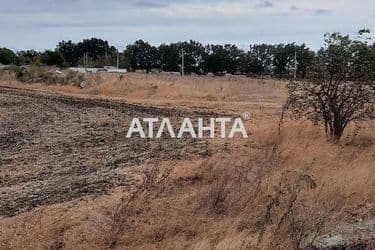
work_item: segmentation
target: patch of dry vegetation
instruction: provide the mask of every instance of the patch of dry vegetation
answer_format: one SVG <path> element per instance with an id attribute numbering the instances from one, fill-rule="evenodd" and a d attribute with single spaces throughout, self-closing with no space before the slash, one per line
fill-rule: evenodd
<path id="1" fill-rule="evenodd" d="M 101 75 L 103 82 L 81 90 L 33 86 L 47 91 L 60 91 L 64 93 L 86 94 L 92 93 L 126 99 L 132 98 L 160 105 L 171 103 L 178 105 L 202 106 L 216 110 L 231 110 L 239 114 L 244 110 L 253 111 L 253 118 L 245 124 L 252 137 L 247 140 L 240 139 L 228 141 L 217 139 L 210 142 L 215 147 L 211 154 L 189 159 L 171 159 L 160 162 L 150 161 L 138 167 L 139 181 L 131 189 L 115 187 L 110 193 L 95 197 L 89 196 L 67 202 L 40 207 L 13 217 L 2 218 L 0 222 L 0 241 L 4 249 L 36 248 L 99 249 L 107 248 L 128 249 L 292 249 L 309 248 L 317 236 L 336 229 L 342 224 L 367 220 L 375 217 L 375 196 L 374 153 L 375 123 L 367 122 L 349 126 L 341 142 L 334 144 L 327 143 L 324 130 L 309 123 L 291 121 L 287 112 L 280 124 L 281 107 L 285 99 L 283 86 L 272 82 L 244 79 L 234 81 L 222 78 L 173 78 L 128 74 L 121 80 L 114 80 L 115 75 Z M 262 110 L 250 95 L 260 95 L 266 108 Z M 166 97 L 168 86 L 174 81 L 170 89 L 179 93 L 172 97 Z M 200 100 L 203 92 L 214 96 L 217 100 L 210 100 L 206 97 Z M 179 100 L 186 97 L 187 103 Z M 146 98 L 155 98 L 152 102 Z"/>
<path id="2" fill-rule="evenodd" d="M 68 85 L 79 86 L 80 82 L 84 81 L 84 75 L 70 70 L 65 70 L 61 71 L 60 69 L 53 67 L 44 67 L 36 66 L 24 67 L 14 66 L 10 66 L 6 68 L 0 70 L 0 80 L 5 81 L 18 81 L 24 83 L 42 83 L 52 85 Z"/>
<path id="3" fill-rule="evenodd" d="M 277 80 L 266 80 L 232 76 L 233 77 L 210 77 L 188 76 L 182 77 L 170 75 L 155 75 L 131 73 L 124 74 L 106 73 L 86 73 L 84 77 L 87 83 L 88 87 L 83 89 L 78 88 L 69 84 L 62 86 L 56 86 L 52 85 L 47 88 L 42 82 L 26 86 L 18 83 L 15 79 L 8 79 L 0 80 L 0 84 L 8 86 L 12 86 L 35 89 L 45 91 L 51 91 L 68 94 L 90 96 L 100 96 L 106 98 L 125 99 L 129 101 L 145 104 L 170 105 L 181 105 L 191 108 L 198 108 L 202 109 L 211 108 L 216 110 L 221 109 L 230 110 L 234 112 L 241 112 L 250 110 L 254 112 L 262 111 L 266 113 L 278 111 L 286 99 L 285 82 Z"/>

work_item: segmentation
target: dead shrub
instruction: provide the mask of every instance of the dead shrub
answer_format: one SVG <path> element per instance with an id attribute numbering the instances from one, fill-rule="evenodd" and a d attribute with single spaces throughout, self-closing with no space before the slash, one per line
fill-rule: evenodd
<path id="1" fill-rule="evenodd" d="M 91 220 L 95 229 L 99 231 L 103 237 L 103 242 L 106 247 L 113 249 L 117 246 L 120 236 L 135 228 L 133 216 L 139 216 L 140 211 L 141 211 L 148 207 L 153 199 L 160 197 L 166 187 L 165 181 L 170 174 L 172 168 L 161 171 L 156 165 L 149 170 L 145 172 L 144 177 L 141 183 L 130 195 L 121 197 L 121 198 L 117 204 L 111 212 L 109 216 L 103 215 L 105 216 L 101 220 L 95 219 Z M 159 241 L 163 240 L 163 234 L 154 234 L 154 240 Z"/>
<path id="2" fill-rule="evenodd" d="M 209 214 L 213 214 L 220 215 L 226 213 L 226 212 L 228 208 L 228 204 L 226 204 L 227 201 L 232 189 L 232 186 L 230 182 L 231 178 L 229 175 L 223 175 L 218 178 L 211 186 L 208 191 L 208 192 L 204 198 L 204 203 L 202 204 L 208 208 L 208 212 Z"/>
<path id="3" fill-rule="evenodd" d="M 268 231 L 268 235 L 271 239 L 266 247 L 270 249 L 280 247 L 287 249 L 300 249 L 300 245 L 308 245 L 309 241 L 308 237 L 312 235 L 317 235 L 320 231 L 326 218 L 319 214 L 312 213 L 313 210 L 305 206 L 303 198 L 304 193 L 317 187 L 315 179 L 306 171 L 302 172 L 286 171 L 281 176 L 280 181 L 275 188 L 274 193 L 269 196 L 265 211 L 262 217 L 255 224 L 252 228 L 258 228 L 259 235 L 258 244 L 262 242 L 265 235 Z"/>
<path id="4" fill-rule="evenodd" d="M 69 70 L 68 71 L 60 72 L 53 68 L 50 68 L 37 66 L 25 67 L 11 66 L 6 69 L 10 74 L 14 74 L 17 80 L 24 83 L 44 83 L 54 85 L 66 85 L 68 84 L 77 85 L 84 80 L 83 74 Z M 0 77 L 1 79 L 1 74 Z"/>

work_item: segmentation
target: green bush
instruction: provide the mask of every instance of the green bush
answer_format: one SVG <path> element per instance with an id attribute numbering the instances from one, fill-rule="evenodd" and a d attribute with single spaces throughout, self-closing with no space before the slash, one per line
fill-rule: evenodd
<path id="1" fill-rule="evenodd" d="M 15 64 L 17 56 L 16 55 L 12 50 L 5 48 L 0 48 L 0 63 L 7 65 L 10 64 Z"/>

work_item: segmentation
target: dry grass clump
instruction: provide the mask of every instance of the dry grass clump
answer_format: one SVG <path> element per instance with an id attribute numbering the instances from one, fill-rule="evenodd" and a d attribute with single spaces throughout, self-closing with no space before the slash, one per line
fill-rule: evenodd
<path id="1" fill-rule="evenodd" d="M 101 234 L 101 244 L 106 248 L 115 249 L 120 242 L 122 236 L 133 233 L 137 226 L 136 219 L 141 210 L 147 209 L 153 199 L 156 199 L 162 195 L 166 180 L 171 172 L 172 168 L 161 169 L 156 166 L 153 166 L 149 169 L 145 170 L 143 177 L 138 186 L 133 189 L 130 193 L 125 193 L 117 202 L 109 213 L 105 213 L 90 219 L 93 229 Z M 161 233 L 154 236 L 159 240 L 163 239 Z"/>
<path id="2" fill-rule="evenodd" d="M 9 79 L 9 76 L 13 76 L 17 80 L 23 83 L 43 83 L 51 85 L 66 85 L 68 84 L 73 85 L 77 85 L 84 80 L 84 75 L 81 73 L 70 71 L 72 70 L 61 71 L 56 68 L 50 67 L 33 66 L 27 67 L 10 66 L 9 68 L 3 69 L 3 73 L 0 74 L 0 79 L 5 80 L 5 81 Z"/>
<path id="3" fill-rule="evenodd" d="M 104 73 L 102 74 L 86 74 L 87 79 L 90 84 L 91 88 L 86 90 L 88 94 L 96 94 L 108 96 L 125 97 L 133 99 L 146 99 L 151 98 L 158 100 L 197 101 L 220 102 L 247 102 L 268 108 L 278 102 L 283 102 L 285 99 L 285 93 L 281 87 L 286 83 L 275 80 L 266 80 L 246 78 L 237 78 L 217 77 L 213 78 L 189 76 L 184 77 L 157 75 L 149 75 L 133 73 L 128 73 L 121 76 L 117 74 Z"/>

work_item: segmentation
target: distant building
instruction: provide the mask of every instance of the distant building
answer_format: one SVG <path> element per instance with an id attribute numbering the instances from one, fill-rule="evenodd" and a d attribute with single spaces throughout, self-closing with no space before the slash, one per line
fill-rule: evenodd
<path id="1" fill-rule="evenodd" d="M 152 68 L 150 71 L 151 74 L 160 74 L 161 73 L 161 69 L 157 68 Z"/>
<path id="2" fill-rule="evenodd" d="M 107 72 L 112 73 L 127 73 L 127 69 L 121 69 L 115 68 L 113 69 L 107 69 Z"/>
<path id="3" fill-rule="evenodd" d="M 117 69 L 117 67 L 113 66 L 103 66 L 104 69 L 111 70 Z"/>
<path id="4" fill-rule="evenodd" d="M 126 73 L 127 71 L 127 69 L 124 69 L 118 68 L 114 66 L 104 66 L 103 68 L 107 70 L 107 72 L 114 73 Z"/>
<path id="5" fill-rule="evenodd" d="M 82 67 L 71 67 L 68 69 L 75 72 L 84 73 L 86 72 L 86 68 Z"/>
<path id="6" fill-rule="evenodd" d="M 116 73 L 126 73 L 127 71 L 127 69 L 118 69 L 117 67 L 111 66 L 105 66 L 102 68 L 90 68 L 78 67 L 74 67 L 68 68 L 71 70 L 77 72 L 84 73 L 88 72 L 93 73 L 103 72 Z"/>
<path id="7" fill-rule="evenodd" d="M 139 73 L 146 74 L 147 72 L 147 70 L 145 69 L 137 69 L 136 68 L 135 73 Z"/>

